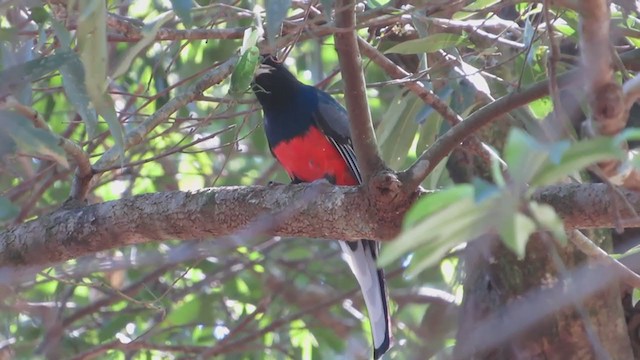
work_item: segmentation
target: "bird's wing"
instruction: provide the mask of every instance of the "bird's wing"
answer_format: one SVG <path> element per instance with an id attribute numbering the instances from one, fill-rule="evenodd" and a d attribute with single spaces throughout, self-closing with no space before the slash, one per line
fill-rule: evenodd
<path id="1" fill-rule="evenodd" d="M 379 243 L 364 239 L 357 242 L 340 241 L 346 261 L 354 274 L 361 289 L 368 312 L 372 330 L 374 349 L 374 359 L 378 359 L 389 349 L 391 336 L 389 312 L 383 270 L 377 268 L 376 262 L 379 249 Z M 359 183 L 363 182 L 353 147 L 351 141 L 347 110 L 328 94 L 318 90 L 318 110 L 315 117 L 316 124 L 338 151 Z"/>
<path id="2" fill-rule="evenodd" d="M 338 151 L 359 183 L 362 183 L 362 178 L 354 150 L 351 141 L 350 131 L 348 119 L 348 115 L 346 109 L 327 93 L 318 90 L 318 110 L 315 117 L 316 124 Z"/>

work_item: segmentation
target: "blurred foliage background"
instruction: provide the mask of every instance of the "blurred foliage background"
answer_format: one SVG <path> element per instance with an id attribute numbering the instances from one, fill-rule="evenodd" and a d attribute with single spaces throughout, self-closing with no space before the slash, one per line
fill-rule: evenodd
<path id="1" fill-rule="evenodd" d="M 288 50 L 285 63 L 303 82 L 319 85 L 342 101 L 342 84 L 332 35 L 335 31 L 331 9 L 333 1 L 207 1 L 115 0 L 103 1 L 42 0 L 0 1 L 0 95 L 4 98 L 0 111 L 0 225 L 2 230 L 58 209 L 70 194 L 76 161 L 58 146 L 61 137 L 79 145 L 101 176 L 87 196 L 90 204 L 146 193 L 177 190 L 188 191 L 214 186 L 264 184 L 270 181 L 289 181 L 271 156 L 264 136 L 260 108 L 252 94 L 228 97 L 229 76 L 165 119 L 134 146 L 126 146 L 126 132 L 140 126 L 167 103 L 186 92 L 204 74 L 237 55 L 245 29 L 256 26 L 256 13 L 269 22 L 266 29 L 279 48 Z M 335 242 L 262 237 L 251 239 L 248 246 L 234 247 L 205 239 L 189 242 L 150 243 L 104 252 L 49 268 L 29 280 L 1 288 L 0 352 L 16 358 L 119 359 L 227 358 L 232 359 L 352 359 L 369 357 L 369 328 L 360 294 Z M 547 78 L 548 29 L 542 19 L 542 4 L 512 1 L 368 1 L 358 4 L 358 34 L 396 62 L 464 117 L 488 102 Z M 456 249 L 435 265 L 410 277 L 403 272 L 413 260 L 411 251 L 387 265 L 395 343 L 389 358 L 406 359 L 445 358 L 455 344 L 458 307 L 462 298 Z M 394 169 L 403 170 L 449 126 L 432 108 L 364 57 L 370 107 L 383 158 Z M 563 53 L 556 70 L 562 72 L 576 65 L 578 17 L 572 10 L 552 9 L 553 34 Z M 619 40 L 615 48 L 621 52 L 636 48 L 640 42 L 637 17 L 614 5 L 612 30 Z M 552 111 L 552 101 L 547 97 L 529 103 L 512 114 L 522 124 L 535 124 Z M 453 183 L 443 161 L 423 184 L 428 189 L 447 188 Z M 120 154 L 117 161 L 98 163 L 108 151 Z M 566 95 L 579 98 L 581 89 L 573 89 Z"/>

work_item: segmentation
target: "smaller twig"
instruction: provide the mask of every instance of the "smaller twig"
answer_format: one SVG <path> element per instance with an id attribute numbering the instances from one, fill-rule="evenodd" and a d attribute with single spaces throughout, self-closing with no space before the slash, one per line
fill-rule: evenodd
<path id="1" fill-rule="evenodd" d="M 147 134 L 160 124 L 181 107 L 201 96 L 204 91 L 210 87 L 220 82 L 230 74 L 237 60 L 237 56 L 232 56 L 228 60 L 216 67 L 207 71 L 198 78 L 198 81 L 188 87 L 179 95 L 171 99 L 138 126 L 127 131 L 125 138 L 125 150 L 144 141 Z M 99 159 L 95 165 L 96 168 L 105 168 L 116 164 L 120 158 L 122 149 L 111 148 Z"/>
<path id="2" fill-rule="evenodd" d="M 613 258 L 606 252 L 594 243 L 586 236 L 578 230 L 573 230 L 569 237 L 573 244 L 585 254 L 595 260 L 603 262 L 603 263 L 613 267 L 619 274 L 621 278 L 625 283 L 634 288 L 640 288 L 640 276 L 634 272 L 617 260 Z"/>
<path id="3" fill-rule="evenodd" d="M 128 343 L 124 343 L 119 340 L 115 340 L 95 347 L 77 355 L 72 358 L 74 360 L 87 360 L 96 358 L 110 350 L 119 350 L 125 352 L 147 350 L 154 350 L 162 352 L 189 354 L 195 356 L 203 352 L 207 351 L 209 347 L 197 345 L 173 345 L 157 344 L 144 341 L 133 341 Z M 243 344 L 239 344 L 231 351 L 245 351 L 249 349 L 249 345 Z"/>
<path id="4" fill-rule="evenodd" d="M 525 44 L 510 40 L 506 36 L 502 36 L 502 33 L 509 31 L 516 33 L 521 37 L 522 33 L 518 24 L 512 21 L 498 19 L 490 19 L 474 20 L 470 19 L 460 20 L 455 20 L 440 18 L 435 18 L 423 16 L 419 16 L 419 18 L 446 28 L 454 29 L 460 31 L 466 31 L 471 36 L 486 39 L 492 42 L 508 46 L 515 49 L 523 50 L 526 48 Z M 489 32 L 491 29 L 499 34 Z"/>
<path id="5" fill-rule="evenodd" d="M 108 167 L 103 168 L 95 169 L 95 173 L 101 173 L 114 170 L 137 166 L 140 165 L 157 160 L 175 153 L 181 152 L 186 149 L 193 146 L 197 145 L 197 144 L 211 139 L 231 129 L 235 128 L 235 125 L 229 125 L 223 129 L 201 138 L 187 144 L 164 152 L 158 155 L 148 158 L 129 163 L 122 165 L 116 165 Z"/>
<path id="6" fill-rule="evenodd" d="M 161 27 L 156 34 L 155 39 L 159 41 L 166 40 L 194 40 L 217 39 L 242 39 L 245 28 L 209 29 L 194 29 L 180 30 Z M 107 19 L 107 26 L 111 29 L 119 32 L 122 37 L 120 41 L 136 42 L 140 40 L 144 37 L 143 29 L 144 23 L 138 20 L 125 17 L 109 13 Z"/>

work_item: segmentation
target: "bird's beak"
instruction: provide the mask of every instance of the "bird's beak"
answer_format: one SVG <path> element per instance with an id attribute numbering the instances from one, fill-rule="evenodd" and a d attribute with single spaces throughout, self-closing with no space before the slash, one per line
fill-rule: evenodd
<path id="1" fill-rule="evenodd" d="M 267 74 L 272 73 L 275 69 L 273 66 L 265 64 L 260 64 L 258 68 L 255 73 L 255 77 L 265 74 Z"/>

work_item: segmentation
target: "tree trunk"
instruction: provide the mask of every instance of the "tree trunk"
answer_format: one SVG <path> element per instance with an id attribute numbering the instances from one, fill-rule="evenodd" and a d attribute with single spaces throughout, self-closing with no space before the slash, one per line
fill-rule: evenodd
<path id="1" fill-rule="evenodd" d="M 482 239 L 470 244 L 465 252 L 465 263 L 464 296 L 454 357 L 468 359 L 634 359 L 623 312 L 619 287 L 615 282 L 605 283 L 605 287 L 586 296 L 579 296 L 575 285 L 583 282 L 564 275 L 576 275 L 575 271 L 586 264 L 585 256 L 570 244 L 563 247 L 556 245 L 542 234 L 530 238 L 525 259 L 520 260 L 497 239 Z M 524 317 L 540 317 L 528 324 L 514 324 L 514 318 L 504 309 L 515 302 L 526 305 Z M 477 326 L 491 317 L 496 318 L 498 326 L 483 334 L 482 339 L 478 341 Z M 556 290 L 557 297 L 535 296 L 536 292 L 544 294 L 547 289 Z M 576 298 L 568 306 L 555 300 L 561 297 L 567 299 Z M 502 334 L 500 330 L 513 329 L 509 334 Z M 501 335 L 503 340 L 494 342 Z M 553 309 L 546 313 L 544 309 Z M 592 266 L 587 271 L 594 271 Z"/>

